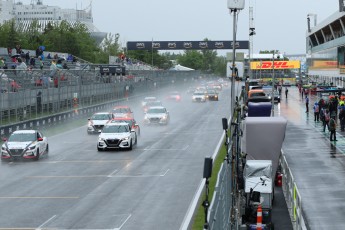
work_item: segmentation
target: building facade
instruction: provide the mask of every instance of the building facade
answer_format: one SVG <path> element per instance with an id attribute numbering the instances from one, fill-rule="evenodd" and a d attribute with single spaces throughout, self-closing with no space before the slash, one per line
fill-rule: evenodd
<path id="1" fill-rule="evenodd" d="M 44 5 L 42 0 L 31 0 L 31 5 L 24 4 L 20 1 L 10 0 L 0 0 L 0 23 L 14 19 L 17 25 L 25 29 L 36 19 L 43 29 L 48 23 L 60 23 L 64 20 L 73 25 L 77 23 L 81 23 L 85 25 L 88 30 L 93 38 L 99 43 L 105 38 L 107 34 L 105 32 L 101 32 L 93 25 L 92 8 L 91 4 L 84 9 L 79 10 L 77 9 L 62 9 L 57 6 L 52 6 Z"/>
<path id="2" fill-rule="evenodd" d="M 345 13 L 341 7 L 339 10 L 317 25 L 315 19 L 314 27 L 311 27 L 310 22 L 310 16 L 316 17 L 316 15 L 308 15 L 308 29 L 306 37 L 307 64 L 308 74 L 309 76 L 325 82 L 332 82 L 339 86 L 344 86 L 343 81 L 345 78 Z"/>

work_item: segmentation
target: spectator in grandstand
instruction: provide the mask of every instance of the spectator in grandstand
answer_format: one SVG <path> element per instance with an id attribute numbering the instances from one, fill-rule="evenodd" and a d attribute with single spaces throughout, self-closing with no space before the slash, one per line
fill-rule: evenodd
<path id="1" fill-rule="evenodd" d="M 8 56 L 12 56 L 12 49 L 13 48 L 9 47 L 7 48 Z"/>
<path id="2" fill-rule="evenodd" d="M 71 54 L 69 54 L 67 58 L 67 61 L 72 62 L 73 62 L 73 55 Z"/>
<path id="3" fill-rule="evenodd" d="M 17 58 L 18 62 L 18 64 L 16 68 L 16 70 L 27 70 L 27 65 L 23 62 L 21 58 Z"/>
<path id="4" fill-rule="evenodd" d="M 22 45 L 17 44 L 15 48 L 16 50 L 16 54 L 21 54 L 23 52 L 21 46 Z"/>
<path id="5" fill-rule="evenodd" d="M 49 54 L 48 52 L 47 59 L 52 59 L 50 52 Z"/>
<path id="6" fill-rule="evenodd" d="M 41 56 L 38 57 L 40 69 L 42 70 L 44 66 L 44 64 L 42 60 Z"/>
<path id="7" fill-rule="evenodd" d="M 62 61 L 63 60 L 59 59 L 56 64 L 56 67 L 59 69 L 63 69 L 62 62 Z"/>
<path id="8" fill-rule="evenodd" d="M 62 69 L 67 69 L 68 71 L 69 67 L 68 67 L 66 62 L 64 62 L 62 67 L 64 68 Z"/>
<path id="9" fill-rule="evenodd" d="M 32 68 L 36 68 L 35 63 L 36 60 L 34 56 L 33 55 L 30 59 L 30 65 Z"/>
<path id="10" fill-rule="evenodd" d="M 58 70 L 58 67 L 56 66 L 56 62 L 54 59 L 51 63 L 50 68 L 51 72 L 50 72 L 49 76 L 53 78 Z"/>
<path id="11" fill-rule="evenodd" d="M 5 63 L 4 58 L 2 57 L 0 57 L 0 69 L 4 69 Z"/>
<path id="12" fill-rule="evenodd" d="M 28 50 L 25 55 L 26 66 L 27 65 L 29 65 L 30 61 L 30 53 Z"/>

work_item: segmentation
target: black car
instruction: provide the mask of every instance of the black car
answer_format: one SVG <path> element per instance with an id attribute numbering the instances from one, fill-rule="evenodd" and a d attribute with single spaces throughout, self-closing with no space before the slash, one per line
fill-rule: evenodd
<path id="1" fill-rule="evenodd" d="M 219 100 L 217 91 L 213 89 L 209 89 L 208 91 L 207 89 L 207 98 L 210 102 L 211 100 L 213 101 L 217 101 Z"/>
<path id="2" fill-rule="evenodd" d="M 278 91 L 274 91 L 274 102 L 280 103 L 280 95 Z M 267 92 L 267 96 L 271 99 L 272 99 L 271 94 L 272 96 L 272 92 L 269 92 L 268 94 Z"/>

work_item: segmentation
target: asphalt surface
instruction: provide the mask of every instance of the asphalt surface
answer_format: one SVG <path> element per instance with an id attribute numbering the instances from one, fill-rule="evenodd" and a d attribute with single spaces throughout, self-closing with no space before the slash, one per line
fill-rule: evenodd
<path id="1" fill-rule="evenodd" d="M 182 102 L 165 101 L 167 95 L 153 95 L 161 99 L 170 112 L 171 118 L 170 124 L 166 126 L 146 126 L 142 125 L 143 114 L 138 101 L 125 103 L 133 109 L 135 118 L 141 127 L 141 135 L 138 140 L 138 145 L 131 151 L 125 150 L 98 152 L 96 148 L 98 135 L 87 135 L 86 128 L 86 121 L 84 126 L 53 136 L 49 138 L 49 154 L 37 162 L 31 161 L 25 162 L 17 161 L 0 164 L 0 205 L 2 212 L 0 216 L 0 229 L 95 229 L 150 230 L 156 229 L 173 230 L 179 229 L 202 178 L 204 158 L 212 155 L 223 132 L 221 119 L 230 115 L 230 86 L 222 91 L 218 102 L 192 103 L 191 96 L 182 91 Z"/>
<path id="2" fill-rule="evenodd" d="M 295 179 L 302 201 L 302 210 L 308 229 L 344 229 L 345 203 L 345 143 L 344 132 L 340 132 L 339 125 L 337 129 L 337 142 L 331 142 L 329 138 L 329 131 L 323 132 L 321 122 L 315 122 L 312 110 L 313 101 L 320 99 L 315 95 L 310 95 L 309 113 L 306 113 L 304 100 L 295 87 L 291 87 L 289 90 L 288 100 L 284 98 L 277 109 L 279 116 L 283 116 L 287 118 L 288 122 L 285 141 L 282 148 L 285 154 L 289 166 Z"/>

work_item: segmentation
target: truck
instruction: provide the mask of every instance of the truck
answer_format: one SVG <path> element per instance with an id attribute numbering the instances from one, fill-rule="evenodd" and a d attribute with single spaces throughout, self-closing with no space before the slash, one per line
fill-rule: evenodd
<path id="1" fill-rule="evenodd" d="M 246 225 L 247 229 L 252 229 L 252 228 L 256 229 L 257 217 L 257 210 L 259 205 L 261 205 L 262 211 L 262 221 L 263 229 L 274 230 L 274 225 L 271 220 L 272 204 L 274 197 L 274 183 L 273 183 L 275 175 L 273 175 L 272 164 L 272 160 L 247 160 L 245 164 L 243 175 L 244 179 L 244 184 L 245 202 L 244 213 L 242 210 L 242 224 Z"/>
<path id="2" fill-rule="evenodd" d="M 243 81 L 241 80 L 245 79 L 244 72 L 244 63 L 242 62 L 235 62 L 235 75 L 236 73 L 235 79 L 239 81 Z M 227 77 L 230 78 L 232 77 L 232 62 L 227 62 L 227 66 L 226 73 Z"/>

